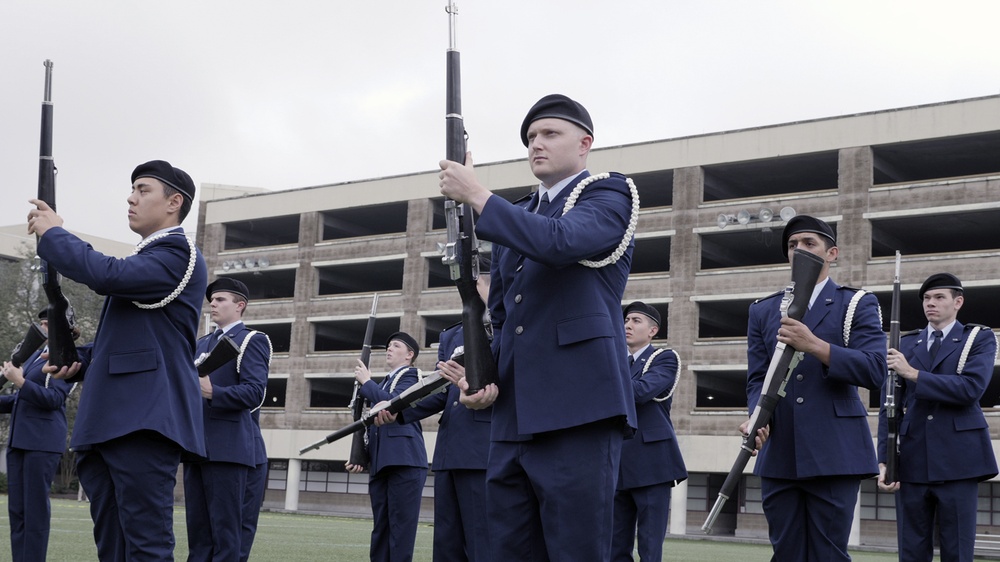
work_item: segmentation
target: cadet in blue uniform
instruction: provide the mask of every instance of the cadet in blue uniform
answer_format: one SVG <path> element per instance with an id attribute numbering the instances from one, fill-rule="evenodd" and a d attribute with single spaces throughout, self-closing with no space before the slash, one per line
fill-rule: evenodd
<path id="1" fill-rule="evenodd" d="M 207 286 L 206 297 L 211 307 L 211 318 L 219 329 L 197 341 L 196 355 L 209 354 L 223 335 L 230 337 L 242 349 L 239 357 L 200 379 L 203 402 L 206 455 L 205 461 L 184 462 L 184 484 L 189 552 L 188 561 L 239 561 L 242 552 L 243 510 L 248 474 L 257 464 L 256 436 L 260 433 L 250 415 L 263 401 L 271 355 L 270 341 L 265 334 L 250 330 L 241 320 L 248 304 L 249 292 L 245 284 L 235 279 L 221 277 Z"/>
<path id="2" fill-rule="evenodd" d="M 369 493 L 373 512 L 373 529 L 371 537 L 370 558 L 373 562 L 407 562 L 412 560 L 423 488 L 426 480 L 428 461 L 420 422 L 369 427 L 367 440 L 370 459 Z M 395 332 L 386 342 L 386 363 L 391 370 L 380 384 L 372 381 L 370 372 L 359 358 L 355 378 L 362 384 L 359 393 L 372 405 L 393 399 L 418 381 L 418 370 L 412 366 L 420 348 L 413 337 L 403 332 Z M 365 468 L 346 463 L 347 470 L 356 473 Z"/>
<path id="3" fill-rule="evenodd" d="M 51 517 L 49 494 L 60 459 L 66 447 L 67 421 L 65 411 L 65 400 L 72 387 L 68 382 L 48 377 L 42 370 L 45 362 L 40 355 L 47 350 L 40 350 L 31 355 L 20 368 L 9 362 L 4 363 L 3 374 L 18 391 L 13 394 L 0 396 L 0 413 L 10 413 L 7 457 L 8 506 L 12 559 L 16 562 L 42 562 L 46 559 Z M 43 309 L 39 316 L 42 330 L 47 331 L 47 310 Z"/>
<path id="4" fill-rule="evenodd" d="M 623 443 L 614 509 L 614 532 L 611 561 L 632 561 L 633 545 L 638 538 L 637 550 L 641 562 L 661 561 L 663 543 L 667 529 L 671 488 L 688 477 L 670 417 L 672 396 L 678 380 L 680 359 L 674 350 L 657 349 L 650 344 L 660 330 L 661 317 L 656 308 L 637 300 L 624 309 L 626 338 L 628 346 L 638 427 L 635 437 Z"/>
<path id="5" fill-rule="evenodd" d="M 988 426 L 979 402 L 992 376 L 997 352 L 996 337 L 988 327 L 957 322 L 957 314 L 964 304 L 963 288 L 959 279 L 950 273 L 938 273 L 926 279 L 918 291 L 929 326 L 902 337 L 898 348 L 888 351 L 888 366 L 904 379 L 896 398 L 904 411 L 899 432 L 899 481 L 887 486 L 885 482 L 885 462 L 887 450 L 887 425 L 884 406 L 880 413 L 878 446 L 880 466 L 879 487 L 896 493 L 897 532 L 900 561 L 913 562 L 932 560 L 935 519 L 939 525 L 941 561 L 973 561 L 979 482 L 996 476 L 998 472 Z"/>
<path id="6" fill-rule="evenodd" d="M 243 504 L 242 529 L 240 548 L 240 561 L 245 562 L 249 559 L 249 555 L 254 541 L 267 483 L 267 476 L 268 462 L 265 444 L 260 429 L 260 407 L 264 404 L 262 403 L 250 413 L 254 425 L 255 453 L 255 466 L 248 472 Z"/>
<path id="7" fill-rule="evenodd" d="M 748 405 L 751 413 L 756 406 L 776 343 L 780 341 L 806 354 L 790 377 L 784 398 L 779 400 L 770 424 L 770 436 L 759 453 L 754 471 L 761 479 L 763 508 L 776 561 L 815 561 L 850 560 L 847 546 L 861 479 L 877 475 L 876 457 L 865 405 L 860 399 L 857 387 L 879 390 L 886 373 L 885 353 L 886 345 L 876 298 L 869 293 L 836 285 L 829 277 L 829 267 L 839 254 L 833 230 L 826 222 L 801 214 L 788 221 L 783 233 L 783 246 L 790 261 L 796 247 L 822 257 L 826 263 L 820 273 L 808 309 L 801 322 L 780 316 L 780 298 L 769 297 L 755 302 L 749 309 L 748 342 Z"/>
<path id="8" fill-rule="evenodd" d="M 623 438 L 635 428 L 635 409 L 621 313 L 621 300 L 630 269 L 638 196 L 630 180 L 616 173 L 591 176 L 585 167 L 593 139 L 593 125 L 586 108 L 564 95 L 543 96 L 529 111 L 521 126 L 521 140 L 528 149 L 528 163 L 540 184 L 536 193 L 512 204 L 493 194 L 477 180 L 469 154 L 465 164 L 441 161 L 441 193 L 472 208 L 480 215 L 476 230 L 480 238 L 494 242 L 489 306 L 496 335 L 493 344 L 498 361 L 499 385 L 461 399 L 476 407 L 494 403 L 487 483 L 488 515 L 494 560 L 539 560 L 604 561 L 610 556 L 613 502 Z"/>
<path id="9" fill-rule="evenodd" d="M 418 421 L 437 413 L 441 413 L 432 463 L 434 474 L 434 522 L 433 561 L 438 562 L 474 562 L 490 560 L 490 545 L 486 515 L 486 471 L 489 451 L 491 408 L 472 410 L 460 404 L 460 389 L 452 384 L 445 393 L 438 393 L 423 399 L 396 417 L 399 423 Z M 455 369 L 455 376 L 464 376 L 464 367 L 454 362 L 449 362 L 455 350 L 464 345 L 463 329 L 460 323 L 445 329 L 441 334 L 438 350 L 439 369 Z M 484 302 L 488 296 L 490 259 L 482 253 L 479 260 L 480 271 L 477 280 L 477 288 Z M 391 422 L 394 418 L 386 413 L 380 413 L 377 423 Z"/>
<path id="10" fill-rule="evenodd" d="M 173 556 L 173 494 L 181 454 L 205 455 L 201 397 L 197 373 L 192 360 L 206 281 L 206 266 L 194 243 L 179 226 L 190 209 L 196 185 L 186 173 L 162 160 L 139 165 L 132 173 L 132 191 L 127 200 L 129 228 L 143 238 L 132 256 L 123 259 L 101 254 L 61 226 L 63 222 L 42 200 L 30 200 L 37 208 L 29 213 L 28 231 L 40 236 L 36 252 L 65 276 L 107 296 L 92 347 L 80 348 L 81 362 L 53 375 L 86 380 L 70 444 L 78 454 L 77 472 L 90 498 L 95 540 L 100 560 L 171 560 Z"/>

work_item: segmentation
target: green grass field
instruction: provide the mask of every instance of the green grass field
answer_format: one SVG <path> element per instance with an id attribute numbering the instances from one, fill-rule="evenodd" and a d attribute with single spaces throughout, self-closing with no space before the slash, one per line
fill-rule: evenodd
<path id="1" fill-rule="evenodd" d="M 371 520 L 266 512 L 261 514 L 258 532 L 250 559 L 287 562 L 355 562 L 367 560 Z M 58 561 L 97 561 L 96 548 L 93 541 L 89 504 L 63 499 L 54 499 L 48 559 Z M 688 562 L 768 561 L 771 554 L 770 547 L 765 545 L 705 540 L 667 539 L 663 559 Z M 432 526 L 422 523 L 418 529 L 414 560 L 418 562 L 431 562 Z M 175 560 L 185 560 L 187 551 L 184 511 L 180 506 L 175 509 L 174 528 L 176 539 Z M 895 554 L 855 551 L 851 555 L 856 562 L 886 562 L 897 559 Z M 7 513 L 7 497 L 0 494 L 0 536 L 5 541 L 9 524 Z M 4 542 L 0 546 L 0 560 L 9 560 L 9 546 Z"/>

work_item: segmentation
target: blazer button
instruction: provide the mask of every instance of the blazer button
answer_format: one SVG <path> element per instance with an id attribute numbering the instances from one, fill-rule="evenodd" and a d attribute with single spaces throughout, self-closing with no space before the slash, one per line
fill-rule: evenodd
<path id="1" fill-rule="evenodd" d="M 514 301 L 516 303 L 520 303 L 522 300 L 522 296 L 521 294 L 517 294 L 516 296 L 515 294 Z"/>
<path id="2" fill-rule="evenodd" d="M 800 374 L 797 374 L 796 376 L 796 380 L 799 381 L 805 380 L 804 379 L 804 375 Z"/>
<path id="3" fill-rule="evenodd" d="M 927 421 L 928 419 L 929 421 L 934 419 L 933 415 L 928 415 L 927 417 Z"/>
<path id="4" fill-rule="evenodd" d="M 522 270 L 523 266 L 523 263 L 522 265 L 518 265 L 515 270 L 515 272 L 520 272 Z"/>
<path id="5" fill-rule="evenodd" d="M 517 326 L 515 329 L 515 334 L 519 335 L 523 333 L 523 327 L 521 326 Z"/>
<path id="6" fill-rule="evenodd" d="M 797 399 L 796 397 L 796 401 L 799 405 L 800 404 L 804 403 L 804 398 L 802 397 L 798 397 Z"/>

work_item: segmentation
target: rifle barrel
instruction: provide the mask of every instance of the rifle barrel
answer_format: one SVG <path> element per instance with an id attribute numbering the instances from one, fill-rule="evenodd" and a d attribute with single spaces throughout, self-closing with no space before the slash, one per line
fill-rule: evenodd
<path id="1" fill-rule="evenodd" d="M 751 416 L 748 429 L 742 440 L 737 457 L 718 495 L 716 502 L 702 526 L 702 530 L 709 533 L 726 502 L 736 491 L 743 472 L 751 457 L 756 445 L 757 431 L 767 425 L 782 395 L 785 382 L 801 356 L 794 348 L 779 342 L 776 346 L 764 380 L 760 395 Z M 792 279 L 786 290 L 782 302 L 783 315 L 798 320 L 804 316 L 811 296 L 824 262 L 821 258 L 803 250 L 795 249 L 792 264 Z"/>

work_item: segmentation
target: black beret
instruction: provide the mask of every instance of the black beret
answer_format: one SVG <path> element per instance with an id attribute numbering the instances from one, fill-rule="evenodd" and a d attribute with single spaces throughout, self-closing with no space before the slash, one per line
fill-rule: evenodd
<path id="1" fill-rule="evenodd" d="M 206 300 L 211 301 L 212 295 L 217 292 L 229 292 L 240 296 L 249 301 L 249 292 L 247 286 L 242 282 L 232 278 L 220 277 L 208 285 L 206 292 Z"/>
<path id="2" fill-rule="evenodd" d="M 796 215 L 787 222 L 782 234 L 782 246 L 781 250 L 784 255 L 787 255 L 788 249 L 788 240 L 794 234 L 805 232 L 815 233 L 825 237 L 836 246 L 836 235 L 830 225 L 819 219 L 806 215 Z"/>
<path id="3" fill-rule="evenodd" d="M 593 137 L 593 124 L 589 113 L 582 105 L 566 96 L 559 94 L 550 94 L 540 99 L 529 111 L 523 121 L 520 132 L 522 141 L 527 148 L 528 144 L 527 134 L 530 124 L 538 119 L 549 118 L 556 118 L 571 122 L 582 128 Z"/>
<path id="4" fill-rule="evenodd" d="M 153 160 L 140 165 L 136 167 L 132 174 L 131 179 L 133 183 L 139 178 L 148 177 L 156 179 L 177 190 L 188 199 L 193 201 L 195 193 L 195 187 L 194 183 L 189 175 L 181 169 L 174 167 L 168 162 L 160 160 Z"/>
<path id="5" fill-rule="evenodd" d="M 401 332 L 396 332 L 389 336 L 386 341 L 387 348 L 390 342 L 394 340 L 398 340 L 405 344 L 410 350 L 414 352 L 414 359 L 419 355 L 420 347 L 416 340 L 408 334 L 400 331 Z"/>
<path id="6" fill-rule="evenodd" d="M 46 308 L 41 309 L 37 316 L 40 320 L 47 320 L 48 309 Z"/>
<path id="7" fill-rule="evenodd" d="M 641 301 L 635 301 L 626 306 L 624 313 L 625 318 L 632 312 L 640 313 L 650 318 L 655 322 L 657 326 L 661 326 L 661 317 L 658 311 L 653 307 Z"/>
<path id="8" fill-rule="evenodd" d="M 961 282 L 956 276 L 949 273 L 938 273 L 928 277 L 920 287 L 918 296 L 922 300 L 924 295 L 928 290 L 937 289 L 951 289 L 959 291 L 964 291 Z"/>

